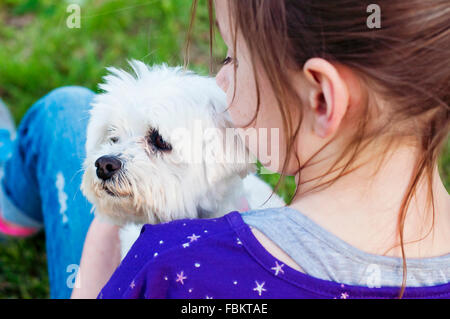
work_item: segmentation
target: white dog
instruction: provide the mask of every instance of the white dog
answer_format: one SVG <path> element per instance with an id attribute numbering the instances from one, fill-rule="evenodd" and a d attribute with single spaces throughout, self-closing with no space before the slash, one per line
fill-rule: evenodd
<path id="1" fill-rule="evenodd" d="M 173 68 L 164 65 L 151 67 L 133 59 L 130 63 L 135 75 L 112 67 L 100 87 L 104 92 L 96 96 L 93 102 L 87 131 L 86 154 L 81 190 L 91 203 L 96 214 L 103 216 L 115 223 L 124 226 L 121 231 L 122 255 L 126 253 L 139 234 L 140 224 L 166 222 L 177 219 L 218 217 L 234 210 L 244 211 L 250 208 L 283 206 L 284 202 L 274 194 L 269 201 L 262 205 L 269 197 L 272 189 L 253 174 L 255 167 L 255 160 L 248 151 L 238 134 L 233 134 L 231 139 L 225 138 L 232 128 L 232 123 L 226 111 L 226 97 L 212 78 L 199 76 L 191 72 L 184 72 L 181 67 Z"/>

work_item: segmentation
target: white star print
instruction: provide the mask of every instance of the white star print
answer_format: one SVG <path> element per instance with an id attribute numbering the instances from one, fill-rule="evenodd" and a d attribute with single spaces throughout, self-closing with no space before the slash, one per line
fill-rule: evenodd
<path id="1" fill-rule="evenodd" d="M 237 239 L 237 243 L 238 245 L 242 245 L 242 243 L 238 237 L 235 239 Z"/>
<path id="2" fill-rule="evenodd" d="M 184 273 L 182 270 L 180 274 L 177 273 L 177 277 L 176 282 L 179 282 L 184 285 L 184 280 L 188 278 L 185 275 L 184 277 Z"/>
<path id="3" fill-rule="evenodd" d="M 133 289 L 134 289 L 135 285 L 135 284 L 134 280 L 133 280 L 130 285 L 130 288 Z"/>
<path id="4" fill-rule="evenodd" d="M 199 268 L 200 267 L 200 263 L 196 263 L 194 264 L 196 268 Z"/>
<path id="5" fill-rule="evenodd" d="M 165 241 L 161 240 L 160 239 L 159 244 L 163 244 L 164 242 Z"/>
<path id="6" fill-rule="evenodd" d="M 343 299 L 347 299 L 349 297 L 348 293 L 344 292 L 345 293 L 342 293 L 340 298 Z"/>
<path id="7" fill-rule="evenodd" d="M 260 297 L 262 293 L 262 291 L 268 291 L 264 288 L 263 287 L 265 283 L 266 282 L 262 282 L 260 285 L 256 280 L 255 282 L 257 286 L 257 287 L 254 288 L 253 291 L 257 291 Z"/>
<path id="8" fill-rule="evenodd" d="M 206 296 L 205 299 L 213 299 L 213 297 Z"/>
<path id="9" fill-rule="evenodd" d="M 183 246 L 183 248 L 189 247 L 189 243 L 185 243 L 181 246 Z"/>
<path id="10" fill-rule="evenodd" d="M 186 237 L 190 239 L 190 242 L 197 241 L 197 239 L 201 237 L 202 236 L 198 236 L 194 234 L 190 235 L 192 236 L 188 236 Z"/>
<path id="11" fill-rule="evenodd" d="M 275 270 L 275 276 L 276 276 L 281 272 L 283 274 L 284 274 L 284 270 L 281 268 L 285 265 L 284 264 L 280 264 L 282 265 L 278 264 L 277 260 L 276 262 L 275 260 L 276 266 L 271 268 L 273 270 Z"/>

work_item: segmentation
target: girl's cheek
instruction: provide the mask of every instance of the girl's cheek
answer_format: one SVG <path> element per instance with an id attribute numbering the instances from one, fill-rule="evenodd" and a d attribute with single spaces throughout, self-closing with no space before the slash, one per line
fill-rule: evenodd
<path id="1" fill-rule="evenodd" d="M 216 82 L 219 87 L 225 92 L 226 94 L 229 88 L 229 81 L 227 67 L 223 66 L 225 67 L 222 67 L 216 76 Z"/>

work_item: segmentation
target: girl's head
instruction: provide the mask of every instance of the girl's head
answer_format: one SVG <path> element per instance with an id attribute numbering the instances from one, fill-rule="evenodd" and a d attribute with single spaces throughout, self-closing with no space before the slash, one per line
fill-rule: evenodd
<path id="1" fill-rule="evenodd" d="M 369 145 L 368 141 L 393 139 L 413 142 L 434 160 L 449 130 L 449 39 L 448 1 L 423 2 L 387 1 L 379 2 L 381 29 L 370 29 L 367 21 L 371 13 L 366 12 L 369 4 L 362 1 L 341 1 L 215 0 L 217 22 L 228 49 L 228 56 L 223 67 L 217 75 L 217 81 L 227 94 L 230 113 L 236 125 L 260 128 L 280 128 L 280 144 L 288 147 L 280 150 L 280 165 L 271 166 L 278 172 L 291 175 L 339 147 L 343 155 L 335 165 L 343 165 L 343 158 Z"/>
<path id="2" fill-rule="evenodd" d="M 426 176 L 430 186 L 437 157 L 449 133 L 450 31 L 448 0 L 423 1 L 383 0 L 377 1 L 379 11 L 370 11 L 369 2 L 357 0 L 215 0 L 217 23 L 228 49 L 228 55 L 217 77 L 217 82 L 227 94 L 230 114 L 236 126 L 258 128 L 279 128 L 280 139 L 279 164 L 267 166 L 285 175 L 295 175 L 325 159 L 333 158 L 333 164 L 323 168 L 313 178 L 324 182 L 314 184 L 314 190 L 326 186 L 352 170 L 361 158 L 375 158 L 376 150 L 383 154 L 400 146 L 410 146 L 417 154 L 416 166 L 412 168 L 412 178 L 399 211 L 399 229 L 402 242 L 402 229 L 407 207 L 421 178 Z M 379 14 L 380 28 L 370 28 L 371 14 Z M 301 185 L 306 182 L 299 177 L 297 191 L 302 192 Z M 250 149 L 257 155 L 259 150 L 249 145 Z M 209 0 L 210 14 L 214 1 Z M 211 18 L 211 29 L 215 24 Z"/>

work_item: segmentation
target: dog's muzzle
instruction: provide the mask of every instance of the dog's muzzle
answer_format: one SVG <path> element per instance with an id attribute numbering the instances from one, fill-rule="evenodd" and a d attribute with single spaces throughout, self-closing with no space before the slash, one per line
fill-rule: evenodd
<path id="1" fill-rule="evenodd" d="M 104 181 L 108 180 L 113 176 L 121 169 L 122 165 L 122 163 L 118 157 L 114 156 L 103 156 L 99 158 L 98 158 L 95 163 L 96 171 L 97 176 Z"/>

